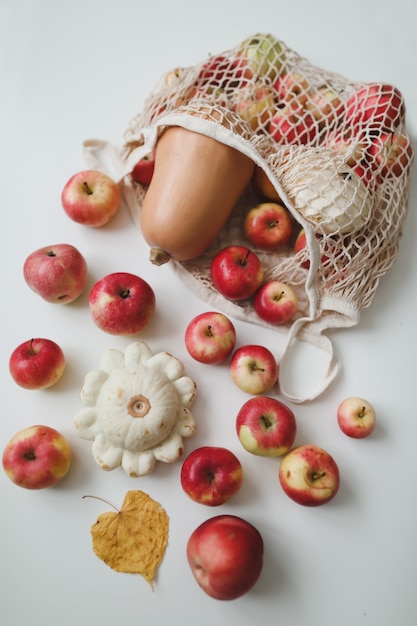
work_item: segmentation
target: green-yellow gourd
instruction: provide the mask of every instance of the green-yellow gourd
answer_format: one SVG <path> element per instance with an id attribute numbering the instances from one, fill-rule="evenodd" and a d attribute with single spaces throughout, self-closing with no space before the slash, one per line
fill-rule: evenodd
<path id="1" fill-rule="evenodd" d="M 254 165 L 251 159 L 236 149 L 204 135 L 178 126 L 171 126 L 164 130 L 157 143 L 154 173 L 143 202 L 141 213 L 141 231 L 151 250 L 150 257 L 153 262 L 159 265 L 173 258 L 179 261 L 189 260 L 203 253 L 213 242 L 227 221 L 237 201 L 252 177 Z"/>

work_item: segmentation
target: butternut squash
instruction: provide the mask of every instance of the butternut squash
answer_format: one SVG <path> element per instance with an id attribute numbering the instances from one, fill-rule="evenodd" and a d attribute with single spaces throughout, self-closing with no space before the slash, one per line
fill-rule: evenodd
<path id="1" fill-rule="evenodd" d="M 165 129 L 157 143 L 154 174 L 144 199 L 141 212 L 141 230 L 146 241 L 151 247 L 150 258 L 152 262 L 158 265 L 168 261 L 171 257 L 179 261 L 189 260 L 203 253 L 213 242 L 227 221 L 237 201 L 250 181 L 254 167 L 252 160 L 237 150 L 202 134 L 177 126 L 173 126 Z"/>

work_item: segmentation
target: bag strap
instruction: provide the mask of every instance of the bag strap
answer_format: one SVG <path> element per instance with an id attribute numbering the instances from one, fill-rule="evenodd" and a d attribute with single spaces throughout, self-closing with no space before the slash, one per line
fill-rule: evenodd
<path id="1" fill-rule="evenodd" d="M 109 141 L 93 138 L 84 140 L 83 145 L 83 154 L 85 163 L 89 168 L 103 171 L 113 178 L 118 183 L 122 177 L 122 165 L 116 149 Z"/>
<path id="2" fill-rule="evenodd" d="M 340 367 L 339 361 L 335 353 L 333 344 L 328 336 L 321 334 L 306 338 L 301 337 L 303 327 L 311 322 L 303 317 L 297 320 L 290 329 L 279 364 L 279 383 L 280 395 L 292 403 L 299 404 L 315 399 L 328 387 L 338 374 Z"/>
<path id="3" fill-rule="evenodd" d="M 292 325 L 288 333 L 279 365 L 279 380 L 280 394 L 286 399 L 296 404 L 307 402 L 314 399 L 324 392 L 340 371 L 340 363 L 334 349 L 334 345 L 331 338 L 323 332 L 335 328 L 350 327 L 356 325 L 359 321 L 360 314 L 359 310 L 343 301 L 325 297 L 319 302 L 321 314 L 315 317 L 305 317 L 297 319 Z M 313 387 L 306 390 L 309 384 L 314 379 Z"/>
<path id="4" fill-rule="evenodd" d="M 150 148 L 148 142 L 139 146 L 130 155 L 126 163 L 123 163 L 119 153 L 115 147 L 109 141 L 92 138 L 84 140 L 83 145 L 83 156 L 87 167 L 105 172 L 119 185 L 123 200 L 130 212 L 135 223 L 139 228 L 140 220 L 136 195 L 132 185 L 127 176 L 139 159 L 148 154 L 152 148 Z"/>

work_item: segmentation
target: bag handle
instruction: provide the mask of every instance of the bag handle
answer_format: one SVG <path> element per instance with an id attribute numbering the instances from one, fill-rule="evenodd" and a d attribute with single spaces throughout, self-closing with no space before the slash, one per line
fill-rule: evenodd
<path id="1" fill-rule="evenodd" d="M 328 336 L 321 334 L 313 334 L 307 338 L 302 336 L 305 326 L 311 324 L 311 320 L 304 318 L 299 318 L 291 327 L 287 337 L 282 356 L 279 363 L 279 384 L 280 394 L 287 400 L 293 403 L 298 404 L 313 400 L 325 391 L 338 374 L 340 367 L 339 361 L 335 353 L 333 344 Z"/>
<path id="2" fill-rule="evenodd" d="M 346 328 L 356 325 L 359 321 L 360 313 L 357 307 L 341 300 L 330 297 L 324 297 L 317 302 L 319 315 L 299 318 L 293 323 L 288 333 L 279 367 L 279 383 L 281 396 L 294 403 L 303 403 L 314 399 L 324 392 L 339 373 L 340 367 L 339 359 L 335 353 L 333 341 L 323 332 L 333 328 Z M 289 390 L 294 386 L 295 380 L 305 380 L 305 378 L 315 378 L 313 389 L 309 391 L 297 392 Z"/>

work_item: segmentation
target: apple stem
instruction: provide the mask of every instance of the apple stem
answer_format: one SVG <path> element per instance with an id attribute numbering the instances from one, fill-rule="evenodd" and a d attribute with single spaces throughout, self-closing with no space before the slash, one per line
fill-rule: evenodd
<path id="1" fill-rule="evenodd" d="M 33 346 L 34 339 L 32 338 L 31 337 L 29 344 L 29 351 L 31 355 L 31 356 L 35 356 L 37 354 L 36 351 Z"/>
<path id="2" fill-rule="evenodd" d="M 251 365 L 252 372 L 253 371 L 259 371 L 264 372 L 265 370 L 265 369 L 256 365 L 256 364 L 257 363 Z"/>
<path id="3" fill-rule="evenodd" d="M 212 337 L 213 336 L 212 327 L 211 325 L 208 325 L 207 329 L 207 333 L 209 337 Z"/>
<path id="4" fill-rule="evenodd" d="M 127 299 L 130 295 L 130 290 L 128 289 L 126 289 L 121 292 L 120 291 L 120 295 L 123 299 Z"/>
<path id="5" fill-rule="evenodd" d="M 113 508 L 119 513 L 120 513 L 120 510 L 113 504 L 109 501 L 100 497 L 93 495 L 86 495 L 82 496 L 83 499 L 88 498 L 93 498 L 101 501 L 107 504 Z"/>
<path id="6" fill-rule="evenodd" d="M 280 294 L 275 297 L 274 296 L 274 300 L 278 302 L 278 301 L 282 300 L 281 299 L 285 294 L 285 293 L 283 290 Z"/>
<path id="7" fill-rule="evenodd" d="M 322 471 L 324 472 L 313 472 L 311 476 L 312 481 L 314 481 L 318 480 L 322 478 L 326 475 L 326 472 Z"/>
<path id="8" fill-rule="evenodd" d="M 93 194 L 93 190 L 91 188 L 88 184 L 87 181 L 84 181 L 83 184 L 83 186 L 85 190 L 88 195 L 92 195 Z"/>
<path id="9" fill-rule="evenodd" d="M 265 415 L 261 415 L 261 418 L 260 418 L 263 425 L 266 429 L 270 428 L 272 424 L 271 420 L 266 416 Z"/>
<path id="10" fill-rule="evenodd" d="M 243 266 L 246 264 L 248 258 L 251 253 L 251 250 L 249 249 L 247 249 L 246 253 L 242 260 L 241 259 L 240 265 Z"/>

